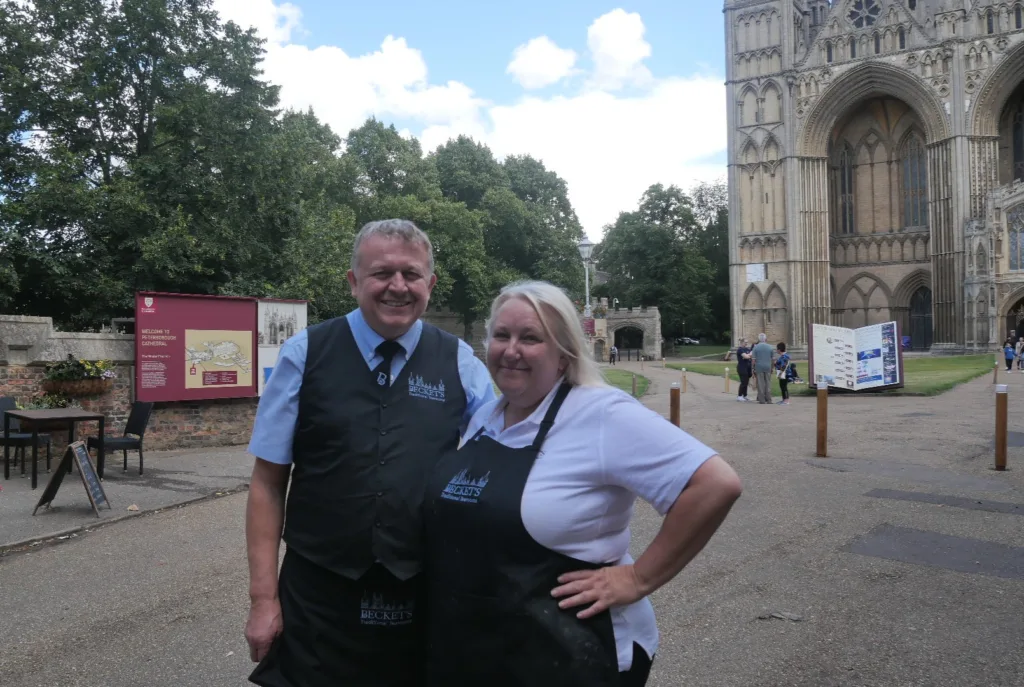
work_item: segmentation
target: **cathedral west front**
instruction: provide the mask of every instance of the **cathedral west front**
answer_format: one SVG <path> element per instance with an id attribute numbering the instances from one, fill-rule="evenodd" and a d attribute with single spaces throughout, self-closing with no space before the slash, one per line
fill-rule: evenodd
<path id="1" fill-rule="evenodd" d="M 810 323 L 855 327 L 895 320 L 914 349 L 948 353 L 991 350 L 1011 334 L 1024 334 L 1024 0 L 725 0 L 733 335 L 755 338 L 760 331 L 800 352 L 806 350 Z"/>

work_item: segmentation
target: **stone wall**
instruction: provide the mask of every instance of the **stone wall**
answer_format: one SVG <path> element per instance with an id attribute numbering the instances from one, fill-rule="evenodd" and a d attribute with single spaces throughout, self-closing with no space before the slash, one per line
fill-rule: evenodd
<path id="1" fill-rule="evenodd" d="M 55 331 L 49 318 L 0 315 L 0 396 L 12 396 L 20 403 L 26 404 L 42 392 L 40 384 L 47 364 L 65 359 L 70 354 L 77 358 L 93 360 L 108 359 L 115 363 L 117 377 L 111 390 L 101 395 L 75 399 L 83 408 L 106 415 L 106 434 L 122 434 L 133 400 L 134 336 L 103 333 L 74 333 Z M 155 404 L 145 438 L 145 448 L 151 450 L 210 447 L 243 444 L 248 441 L 258 401 L 254 398 L 192 402 L 171 402 Z M 96 423 L 80 423 L 77 427 L 78 439 L 97 434 Z M 53 433 L 55 451 L 62 452 L 67 440 L 66 433 Z"/>

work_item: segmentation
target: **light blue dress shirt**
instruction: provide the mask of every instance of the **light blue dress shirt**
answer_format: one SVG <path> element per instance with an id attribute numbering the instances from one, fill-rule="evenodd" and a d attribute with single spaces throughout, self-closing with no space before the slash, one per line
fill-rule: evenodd
<path id="1" fill-rule="evenodd" d="M 299 393 L 304 372 L 308 346 L 307 332 L 303 330 L 285 342 L 280 350 L 277 362 L 266 384 L 260 400 L 248 452 L 268 462 L 285 465 L 292 463 L 292 444 L 298 416 Z M 460 433 L 464 431 L 475 411 L 495 397 L 490 374 L 468 344 L 460 339 L 458 349 L 458 369 L 467 400 L 467 404 L 459 429 Z M 356 309 L 346 316 L 358 348 L 371 371 L 384 360 L 376 351 L 376 347 L 385 340 L 367 324 L 360 311 Z M 391 372 L 392 380 L 398 376 L 419 342 L 424 324 L 418 320 L 407 333 L 397 339 L 403 349 L 393 357 Z"/>

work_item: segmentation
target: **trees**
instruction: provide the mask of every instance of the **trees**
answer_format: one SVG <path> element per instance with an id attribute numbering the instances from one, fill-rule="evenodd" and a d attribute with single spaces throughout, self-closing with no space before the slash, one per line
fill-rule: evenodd
<path id="1" fill-rule="evenodd" d="M 722 322 L 729 323 L 727 220 L 721 185 L 705 185 L 697 187 L 691 197 L 675 186 L 666 187 L 657 183 L 646 190 L 636 211 L 621 213 L 615 224 L 608 227 L 604 240 L 595 248 L 595 258 L 611 279 L 595 293 L 614 296 L 624 305 L 657 306 L 662 316 L 662 332 L 668 338 L 689 334 L 703 333 L 717 337 L 723 333 Z M 725 284 L 724 292 L 719 290 L 722 278 Z"/>

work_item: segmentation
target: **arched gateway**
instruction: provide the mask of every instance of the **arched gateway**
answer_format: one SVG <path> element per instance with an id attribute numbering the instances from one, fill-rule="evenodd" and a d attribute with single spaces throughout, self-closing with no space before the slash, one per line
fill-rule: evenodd
<path id="1" fill-rule="evenodd" d="M 805 349 L 809 323 L 857 326 L 896 319 L 914 349 L 945 351 L 991 348 L 1003 332 L 997 313 L 1008 313 L 1010 294 L 1024 284 L 1024 185 L 1011 185 L 1024 175 L 1024 26 L 1017 25 L 1014 13 L 997 12 L 993 21 L 975 11 L 950 13 L 932 4 L 880 0 L 791 0 L 753 4 L 742 0 L 727 0 L 730 223 L 733 329 L 749 339 L 767 327 L 766 293 L 776 291 L 787 312 L 778 338 Z M 779 48 L 780 64 L 756 59 L 756 55 Z M 751 246 L 772 246 L 772 250 L 752 250 Z"/>

